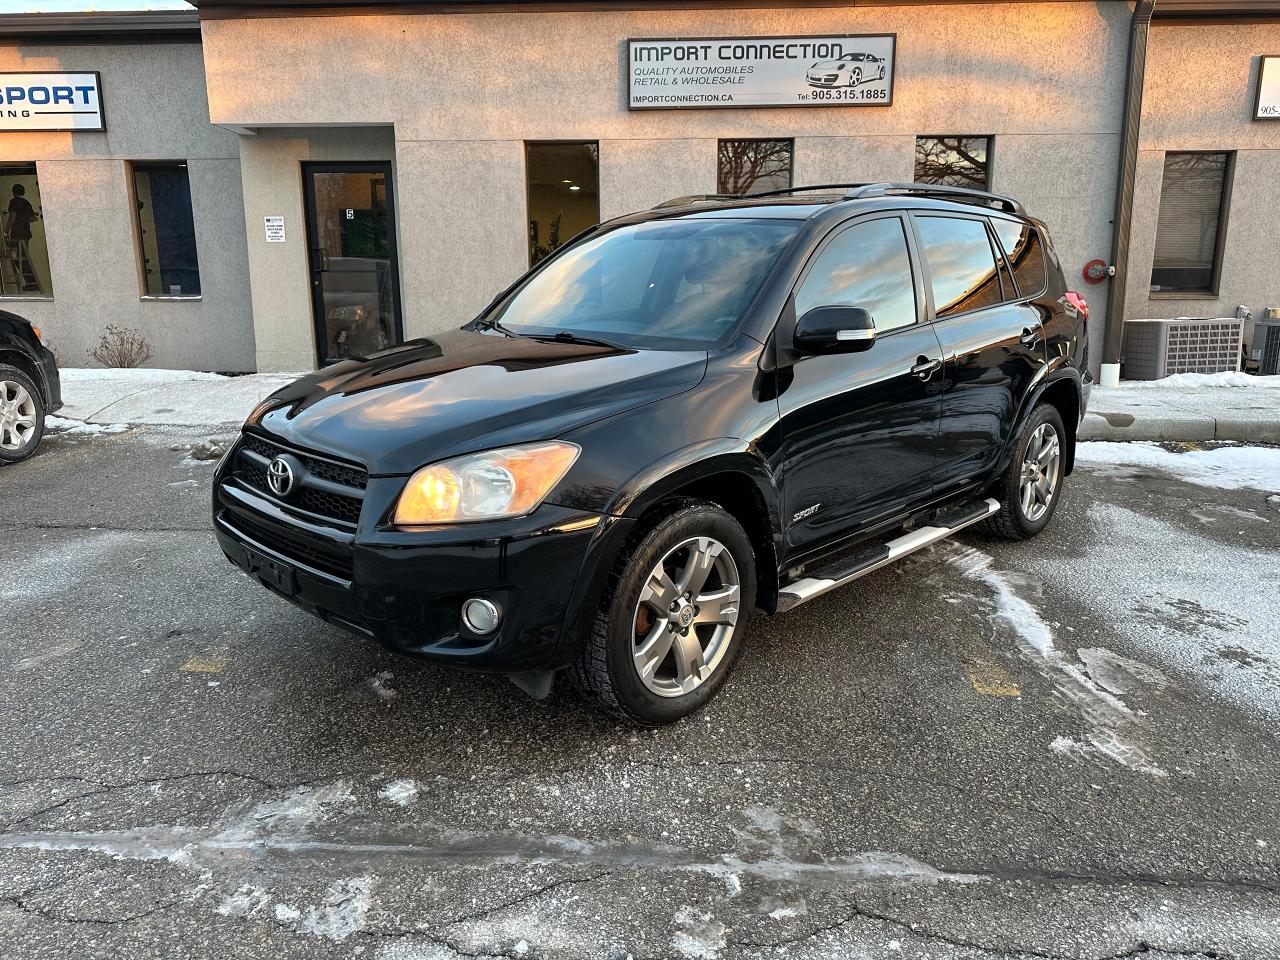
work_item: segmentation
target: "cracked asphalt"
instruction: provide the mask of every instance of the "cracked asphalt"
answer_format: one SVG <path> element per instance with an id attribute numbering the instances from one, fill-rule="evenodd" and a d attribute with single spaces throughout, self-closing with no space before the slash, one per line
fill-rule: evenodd
<path id="1" fill-rule="evenodd" d="M 1211 490 L 1143 469 L 1084 464 L 1069 481 L 1058 517 L 1036 542 L 1011 545 L 968 534 L 780 617 L 756 619 L 734 678 L 708 710 L 662 731 L 633 731 L 591 713 L 560 683 L 547 702 L 533 703 L 503 679 L 465 675 L 395 656 L 315 621 L 259 588 L 221 558 L 208 527 L 209 464 L 185 457 L 196 435 L 134 431 L 110 436 L 52 436 L 32 461 L 0 470 L 0 950 L 3 958 L 346 958 L 448 960 L 458 957 L 714 960 L 851 957 L 1280 957 L 1280 504 L 1260 490 Z"/>

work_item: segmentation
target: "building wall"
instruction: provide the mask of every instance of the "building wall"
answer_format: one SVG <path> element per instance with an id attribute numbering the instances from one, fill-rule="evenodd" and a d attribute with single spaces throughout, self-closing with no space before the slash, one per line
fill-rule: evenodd
<path id="1" fill-rule="evenodd" d="M 202 25 L 212 121 L 246 128 L 386 124 L 394 127 L 405 336 L 427 335 L 466 322 L 527 265 L 524 140 L 579 139 L 600 141 L 601 216 L 609 217 L 680 195 L 715 191 L 717 138 L 795 137 L 795 183 L 911 179 L 916 134 L 994 135 L 994 188 L 1017 196 L 1049 224 L 1068 273 L 1075 277 L 1086 260 L 1108 256 L 1131 5 L 1120 0 L 1094 2 L 764 9 L 307 17 L 204 21 Z M 899 34 L 895 103 L 889 107 L 628 112 L 626 108 L 625 40 L 629 37 L 876 33 Z M 272 252 L 258 242 L 260 212 L 246 194 L 261 368 L 295 367 L 304 355 L 271 345 L 309 338 L 309 326 L 298 325 L 298 283 L 305 283 L 305 239 L 298 230 Z M 294 154 L 250 159 L 264 144 L 246 136 L 240 145 L 247 193 L 255 177 L 272 174 L 281 204 L 302 209 Z M 1100 303 L 1093 314 L 1096 338 L 1104 320 Z"/>
<path id="2" fill-rule="evenodd" d="M 1134 208 L 1130 278 L 1126 293 L 1126 318 L 1234 316 L 1237 306 L 1245 305 L 1259 318 L 1266 307 L 1280 307 L 1280 233 L 1275 226 L 1280 204 L 1280 122 L 1252 120 L 1260 55 L 1280 55 L 1280 23 L 1225 25 L 1165 25 L 1157 22 L 1151 31 Z M 1184 150 L 1235 151 L 1235 166 L 1217 297 L 1152 296 L 1149 285 L 1154 253 L 1165 152 Z"/>
<path id="3" fill-rule="evenodd" d="M 149 340 L 155 353 L 149 365 L 227 371 L 253 370 L 254 348 L 237 137 L 209 124 L 202 53 L 199 44 L 38 45 L 10 42 L 0 44 L 0 71 L 100 71 L 107 128 L 106 132 L 0 133 L 0 162 L 36 162 L 53 293 L 51 301 L 5 296 L 0 305 L 42 325 L 61 364 L 84 367 L 107 324 L 136 330 Z M 202 293 L 199 300 L 142 300 L 126 161 L 185 160 L 188 164 Z"/>

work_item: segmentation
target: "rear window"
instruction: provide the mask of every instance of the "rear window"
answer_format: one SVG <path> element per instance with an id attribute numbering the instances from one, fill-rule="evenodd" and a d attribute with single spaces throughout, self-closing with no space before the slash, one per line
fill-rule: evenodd
<path id="1" fill-rule="evenodd" d="M 992 224 L 1007 257 L 1017 282 L 1020 298 L 1036 297 L 1046 288 L 1047 276 L 1043 244 L 1037 230 L 1029 225 L 1005 220 L 993 220 Z"/>
<path id="2" fill-rule="evenodd" d="M 916 219 L 930 272 L 936 316 L 941 318 L 998 304 L 1004 299 L 992 247 L 984 220 L 929 216 Z"/>

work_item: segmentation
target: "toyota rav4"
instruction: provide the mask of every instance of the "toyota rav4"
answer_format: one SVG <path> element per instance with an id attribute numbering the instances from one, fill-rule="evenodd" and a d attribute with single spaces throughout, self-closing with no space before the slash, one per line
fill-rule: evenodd
<path id="1" fill-rule="evenodd" d="M 1010 199 L 983 192 L 913 183 L 796 188 L 770 195 L 689 197 L 593 227 L 533 268 L 462 328 L 327 367 L 280 390 L 255 410 L 216 474 L 213 509 L 217 537 L 228 558 L 270 590 L 327 621 L 400 651 L 461 667 L 504 673 L 534 696 L 545 696 L 557 671 L 566 671 L 587 698 L 634 723 L 664 724 L 700 707 L 724 684 L 755 610 L 779 614 L 974 524 L 1013 540 L 1039 534 L 1057 507 L 1088 395 L 1086 304 L 1066 286 L 1046 228 Z"/>

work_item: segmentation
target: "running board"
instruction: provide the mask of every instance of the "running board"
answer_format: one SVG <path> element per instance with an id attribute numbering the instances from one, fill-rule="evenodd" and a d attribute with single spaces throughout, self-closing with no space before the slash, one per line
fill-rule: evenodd
<path id="1" fill-rule="evenodd" d="M 977 523 L 998 512 L 1001 506 L 996 500 L 988 498 L 975 504 L 937 516 L 934 525 L 919 527 L 886 543 L 869 547 L 829 566 L 815 570 L 812 574 L 787 584 L 779 591 L 777 611 L 781 613 L 842 586 L 941 540 L 946 539 L 962 529 Z"/>

